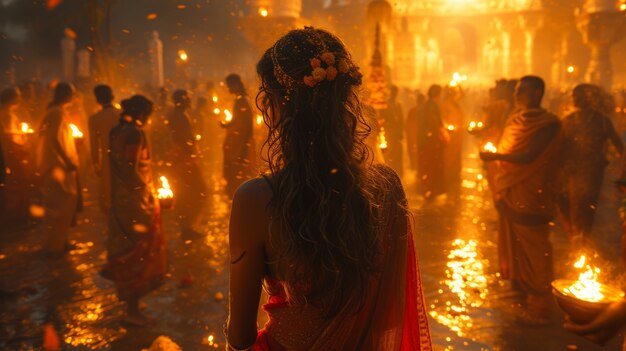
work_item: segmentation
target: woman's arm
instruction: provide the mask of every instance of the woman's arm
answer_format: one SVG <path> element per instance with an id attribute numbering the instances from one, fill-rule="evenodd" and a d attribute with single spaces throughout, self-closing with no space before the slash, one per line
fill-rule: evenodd
<path id="1" fill-rule="evenodd" d="M 256 179 L 247 182 L 238 188 L 233 199 L 229 230 L 230 250 L 231 259 L 230 270 L 229 318 L 227 328 L 227 338 L 229 344 L 238 349 L 246 349 L 254 344 L 257 334 L 257 314 L 262 286 L 262 281 L 265 275 L 264 232 L 267 228 L 265 216 L 265 205 L 259 187 L 263 180 Z"/>

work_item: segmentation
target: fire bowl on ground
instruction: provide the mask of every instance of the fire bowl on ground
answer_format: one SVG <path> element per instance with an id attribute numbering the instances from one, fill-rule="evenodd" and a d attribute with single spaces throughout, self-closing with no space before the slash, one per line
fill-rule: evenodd
<path id="1" fill-rule="evenodd" d="M 575 296 L 572 293 L 565 291 L 577 281 L 572 279 L 559 279 L 552 282 L 552 292 L 555 299 L 562 311 L 569 315 L 572 321 L 578 324 L 585 324 L 590 322 L 602 312 L 610 304 L 622 298 L 624 293 L 620 290 L 600 283 L 600 292 L 604 295 L 603 299 L 597 302 L 592 302 L 580 299 Z"/>

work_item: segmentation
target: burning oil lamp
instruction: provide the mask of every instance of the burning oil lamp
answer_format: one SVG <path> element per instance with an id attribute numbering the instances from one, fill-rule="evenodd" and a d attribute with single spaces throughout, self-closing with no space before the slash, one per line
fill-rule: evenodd
<path id="1" fill-rule="evenodd" d="M 230 123 L 232 120 L 233 116 L 231 112 L 227 109 L 226 109 L 223 111 L 225 116 L 224 123 L 225 124 Z"/>
<path id="2" fill-rule="evenodd" d="M 77 126 L 71 123 L 69 124 L 72 134 L 72 138 L 73 136 L 76 145 L 82 145 L 83 139 L 84 139 L 84 135 Z"/>
<path id="3" fill-rule="evenodd" d="M 21 125 L 21 132 L 24 134 L 30 134 L 34 133 L 34 130 L 30 128 L 29 124 L 24 122 L 22 122 Z"/>
<path id="4" fill-rule="evenodd" d="M 157 189 L 157 197 L 159 201 L 161 208 L 167 210 L 172 209 L 174 205 L 174 195 L 172 190 L 166 177 L 161 175 L 160 179 L 161 183 L 161 187 Z"/>
<path id="5" fill-rule="evenodd" d="M 187 62 L 188 58 L 188 55 L 186 51 L 184 50 L 179 50 L 178 53 L 179 59 L 183 62 Z"/>
<path id="6" fill-rule="evenodd" d="M 491 142 L 487 142 L 483 147 L 483 151 L 491 153 L 497 153 L 497 149 L 495 145 Z"/>
<path id="7" fill-rule="evenodd" d="M 483 129 L 484 125 L 485 124 L 481 121 L 471 121 L 469 124 L 467 131 L 471 133 L 475 131 L 479 131 Z"/>
<path id="8" fill-rule="evenodd" d="M 378 146 L 380 150 L 384 152 L 387 149 L 388 145 L 386 138 L 385 132 L 384 128 L 381 128 L 378 136 L 379 140 Z"/>
<path id="9" fill-rule="evenodd" d="M 581 256 L 573 266 L 581 271 L 577 280 L 567 279 L 559 279 L 552 282 L 552 292 L 558 304 L 563 311 L 568 314 L 575 323 L 583 324 L 591 321 L 607 307 L 613 302 L 620 300 L 624 297 L 624 293 L 618 289 L 612 287 L 598 282 L 598 277 L 601 272 L 599 268 L 586 263 L 586 259 L 585 254 Z"/>

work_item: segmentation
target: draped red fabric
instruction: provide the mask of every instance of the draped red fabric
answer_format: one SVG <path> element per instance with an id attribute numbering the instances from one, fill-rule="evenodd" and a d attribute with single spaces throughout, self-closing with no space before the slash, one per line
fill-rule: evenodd
<path id="1" fill-rule="evenodd" d="M 399 180 L 395 176 L 391 181 L 397 185 L 392 186 L 380 214 L 381 245 L 380 268 L 379 273 L 373 276 L 362 307 L 358 312 L 343 311 L 330 319 L 324 318 L 322 311 L 312 305 L 294 306 L 287 301 L 280 281 L 273 278 L 266 278 L 267 291 L 274 293 L 263 307 L 270 320 L 258 334 L 253 351 L 311 350 L 374 351 L 432 351 L 431 338 L 413 238 L 412 221 L 406 205 L 406 199 Z"/>

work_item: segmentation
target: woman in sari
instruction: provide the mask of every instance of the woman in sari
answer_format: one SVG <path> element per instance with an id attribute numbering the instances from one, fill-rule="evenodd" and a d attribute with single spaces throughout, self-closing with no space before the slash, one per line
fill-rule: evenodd
<path id="1" fill-rule="evenodd" d="M 115 283 L 118 297 L 127 303 L 127 315 L 125 319 L 126 323 L 142 326 L 150 320 L 139 311 L 139 298 L 160 286 L 166 271 L 165 246 L 161 224 L 160 209 L 152 174 L 150 153 L 147 138 L 143 127 L 152 111 L 152 103 L 143 96 L 137 95 L 122 102 L 122 115 L 119 125 L 113 128 L 110 133 L 111 208 L 110 212 L 107 262 L 101 271 L 101 275 Z"/>
<path id="2" fill-rule="evenodd" d="M 356 90 L 361 84 L 361 74 L 340 40 L 326 31 L 308 27 L 291 31 L 265 52 L 257 67 L 261 82 L 257 103 L 269 128 L 269 135 L 265 146 L 268 171 L 265 177 L 252 179 L 239 187 L 234 196 L 230 224 L 230 276 L 229 317 L 225 330 L 229 350 L 432 350 L 430 335 L 413 240 L 412 227 L 403 188 L 396 173 L 388 167 L 370 163 L 370 151 L 365 143 L 369 130 L 361 113 Z M 270 320 L 261 331 L 257 331 L 257 310 L 262 287 L 269 293 L 269 300 L 263 307 Z"/>

